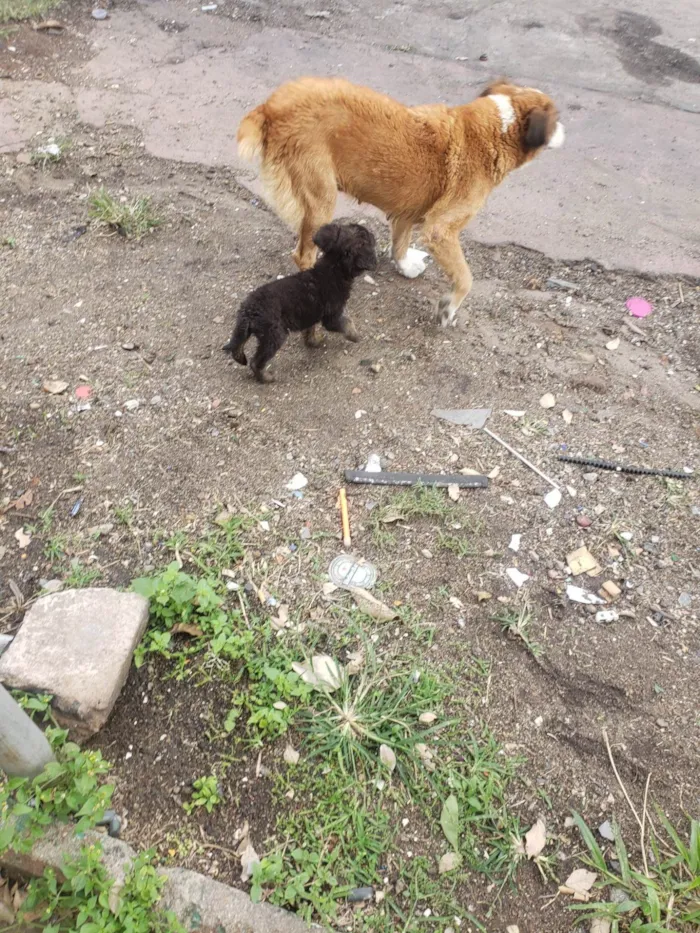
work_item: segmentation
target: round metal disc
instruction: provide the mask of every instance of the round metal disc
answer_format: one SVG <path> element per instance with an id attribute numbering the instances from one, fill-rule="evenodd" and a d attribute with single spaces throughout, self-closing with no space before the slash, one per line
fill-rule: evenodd
<path id="1" fill-rule="evenodd" d="M 342 554 L 333 559 L 329 567 L 329 577 L 336 586 L 352 586 L 369 589 L 377 582 L 377 569 L 370 563 L 366 562 L 360 563 L 349 556 Z"/>

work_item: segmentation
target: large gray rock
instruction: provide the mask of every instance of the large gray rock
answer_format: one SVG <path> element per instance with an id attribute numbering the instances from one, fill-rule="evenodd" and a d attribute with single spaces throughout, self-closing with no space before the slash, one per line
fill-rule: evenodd
<path id="1" fill-rule="evenodd" d="M 83 739 L 95 733 L 105 724 L 127 677 L 134 650 L 144 632 L 148 619 L 148 601 L 140 595 L 104 588 L 64 591 L 41 598 L 30 608 L 17 635 L 0 659 L 0 681 L 8 687 L 53 694 L 56 719 L 70 729 L 74 738 Z"/>
<path id="2" fill-rule="evenodd" d="M 309 933 L 309 926 L 293 914 L 266 904 L 253 904 L 246 893 L 189 870 L 174 868 L 160 871 L 167 879 L 159 907 L 172 911 L 186 930 L 198 933 Z M 43 838 L 38 841 L 28 855 L 21 855 L 11 851 L 0 854 L 0 868 L 10 877 L 39 877 L 47 866 L 52 867 L 63 881 L 62 869 L 66 859 L 76 859 L 82 847 L 99 843 L 103 851 L 103 863 L 108 875 L 115 883 L 115 893 L 121 888 L 135 853 L 126 843 L 89 830 L 80 838 L 75 836 L 70 826 L 54 826 L 48 828 Z"/>
<path id="3" fill-rule="evenodd" d="M 189 870 L 172 867 L 161 872 L 169 879 L 163 891 L 162 907 L 173 911 L 186 930 L 201 933 L 309 933 L 309 926 L 297 916 L 279 908 L 264 904 L 254 904 L 246 893 Z"/>

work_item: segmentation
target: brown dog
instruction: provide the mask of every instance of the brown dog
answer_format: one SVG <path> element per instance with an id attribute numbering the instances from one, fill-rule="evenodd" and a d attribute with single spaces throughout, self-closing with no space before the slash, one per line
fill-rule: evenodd
<path id="1" fill-rule="evenodd" d="M 545 147 L 558 148 L 565 139 L 554 102 L 539 90 L 498 81 L 487 87 L 479 98 L 463 106 L 428 105 L 409 108 L 384 95 L 342 79 L 306 77 L 281 86 L 266 101 L 244 117 L 237 133 L 239 153 L 246 161 L 261 160 L 261 177 L 267 197 L 278 214 L 299 234 L 294 259 L 301 270 L 313 266 L 316 256 L 313 233 L 332 219 L 338 190 L 384 210 L 392 226 L 392 256 L 400 272 L 411 279 L 425 271 L 424 253 L 409 248 L 413 226 L 421 224 L 423 240 L 433 257 L 452 280 L 452 292 L 439 299 L 436 315 L 443 325 L 455 322 L 455 314 L 472 287 L 472 276 L 459 243 L 459 234 L 509 172 L 526 164 Z M 305 334 L 311 346 L 321 341 L 318 328 Z"/>

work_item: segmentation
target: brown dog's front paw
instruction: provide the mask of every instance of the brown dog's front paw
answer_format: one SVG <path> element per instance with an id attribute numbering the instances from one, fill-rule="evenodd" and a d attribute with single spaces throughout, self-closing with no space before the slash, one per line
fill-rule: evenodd
<path id="1" fill-rule="evenodd" d="M 315 326 L 305 331 L 304 332 L 304 340 L 306 345 L 311 348 L 318 348 L 323 342 L 323 333 L 321 329 L 318 325 L 313 325 Z"/>

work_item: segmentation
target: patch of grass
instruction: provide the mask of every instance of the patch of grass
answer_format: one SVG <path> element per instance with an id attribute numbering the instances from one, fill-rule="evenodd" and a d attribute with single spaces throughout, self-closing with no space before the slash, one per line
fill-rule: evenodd
<path id="1" fill-rule="evenodd" d="M 127 527 L 131 527 L 134 518 L 135 508 L 134 502 L 130 500 L 126 500 L 122 505 L 113 505 L 113 512 L 115 519 L 118 523 Z"/>
<path id="2" fill-rule="evenodd" d="M 31 164 L 38 165 L 43 172 L 47 167 L 50 164 L 59 162 L 70 147 L 70 141 L 66 138 L 60 138 L 50 137 L 47 143 L 36 148 L 31 155 Z"/>
<path id="3" fill-rule="evenodd" d="M 0 245 L 7 248 L 11 249 L 15 249 L 17 245 L 17 241 L 16 238 L 9 236 L 4 236 L 0 241 Z"/>
<path id="4" fill-rule="evenodd" d="M 65 587 L 71 589 L 78 589 L 90 586 L 102 577 L 102 573 L 100 569 L 94 566 L 90 567 L 83 564 L 75 558 L 71 563 L 70 570 L 64 581 Z"/>
<path id="5" fill-rule="evenodd" d="M 50 537 L 46 542 L 44 546 L 44 556 L 52 563 L 62 560 L 66 555 L 68 546 L 68 542 L 66 536 L 61 534 L 57 534 Z"/>
<path id="6" fill-rule="evenodd" d="M 438 536 L 438 546 L 444 550 L 450 551 L 460 559 L 464 557 L 475 555 L 475 549 L 469 540 L 464 537 L 454 535 L 450 535 L 440 532 Z"/>
<path id="7" fill-rule="evenodd" d="M 376 547 L 393 546 L 396 542 L 395 532 L 390 530 L 396 522 L 409 522 L 416 519 L 427 518 L 446 520 L 454 515 L 454 506 L 447 497 L 446 489 L 417 485 L 405 489 L 391 497 L 387 503 L 375 507 L 370 514 L 370 526 Z"/>
<path id="8" fill-rule="evenodd" d="M 58 5 L 61 0 L 0 0 L 0 24 L 18 21 L 36 17 L 42 17 L 49 11 Z"/>
<path id="9" fill-rule="evenodd" d="M 534 618 L 531 608 L 527 605 L 523 605 L 520 609 L 509 609 L 505 608 L 492 616 L 493 620 L 500 623 L 503 631 L 520 639 L 530 653 L 535 658 L 539 658 L 544 652 L 543 646 L 532 638 L 530 628 Z"/>
<path id="10" fill-rule="evenodd" d="M 128 238 L 139 239 L 163 222 L 153 211 L 151 199 L 144 196 L 135 198 L 130 201 L 123 201 L 113 196 L 103 186 L 91 193 L 88 199 L 88 219 L 104 224 L 116 232 Z"/>
<path id="11" fill-rule="evenodd" d="M 620 872 L 612 870 L 595 837 L 579 814 L 574 813 L 574 819 L 589 852 L 585 861 L 599 874 L 598 888 L 610 895 L 612 887 L 625 898 L 605 897 L 595 903 L 572 905 L 572 909 L 584 912 L 587 919 L 598 917 L 609 920 L 612 933 L 691 933 L 700 927 L 700 821 L 691 818 L 684 838 L 658 807 L 656 813 L 664 834 L 649 820 L 647 842 L 650 852 L 647 865 L 635 867 L 621 836 L 619 826 L 613 823 L 615 854 Z"/>
<path id="12" fill-rule="evenodd" d="M 520 431 L 523 435 L 528 437 L 535 436 L 540 436 L 547 435 L 549 432 L 547 419 L 535 418 L 526 414 L 519 422 Z"/>
<path id="13" fill-rule="evenodd" d="M 338 691 L 318 690 L 312 695 L 310 709 L 301 711 L 298 718 L 299 727 L 305 732 L 310 753 L 336 762 L 343 771 L 356 775 L 372 775 L 380 771 L 379 746 L 386 745 L 395 756 L 397 773 L 406 779 L 420 766 L 421 760 L 416 747 L 436 731 L 445 728 L 446 722 L 426 729 L 418 720 L 422 714 L 433 714 L 433 707 L 441 705 L 446 691 L 434 677 L 407 668 L 383 670 L 374 657 L 370 656 L 367 669 L 355 675 L 342 674 Z"/>

